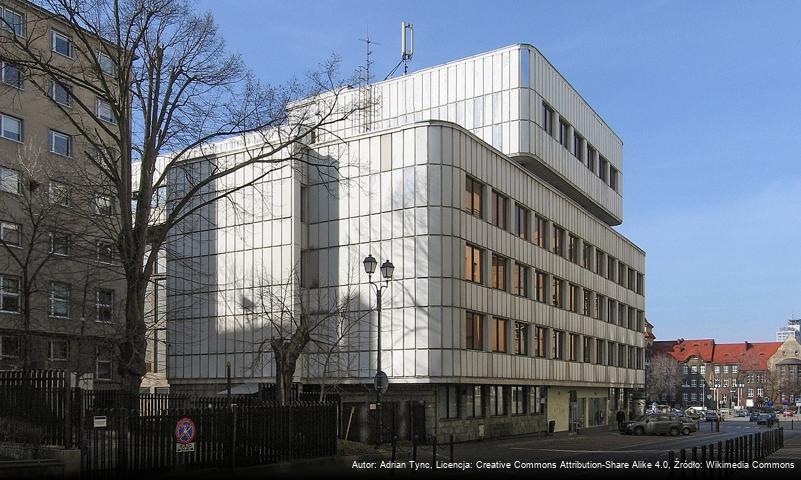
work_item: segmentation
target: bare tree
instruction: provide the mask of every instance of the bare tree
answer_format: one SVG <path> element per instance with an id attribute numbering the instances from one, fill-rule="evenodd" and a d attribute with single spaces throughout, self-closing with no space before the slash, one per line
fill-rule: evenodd
<path id="1" fill-rule="evenodd" d="M 663 399 L 676 400 L 682 380 L 681 369 L 681 365 L 672 356 L 661 354 L 653 357 L 648 366 L 646 373 L 646 391 L 649 397 L 655 400 Z"/>
<path id="2" fill-rule="evenodd" d="M 365 107 L 357 101 L 346 104 L 338 100 L 349 84 L 338 79 L 335 59 L 324 64 L 315 72 L 278 87 L 260 85 L 247 71 L 239 57 L 228 53 L 211 15 L 195 13 L 187 0 L 38 0 L 50 13 L 44 12 L 41 19 L 29 19 L 23 36 L 5 35 L 0 38 L 0 58 L 16 65 L 32 79 L 31 84 L 45 93 L 54 81 L 71 84 L 72 108 L 59 107 L 73 132 L 84 141 L 87 166 L 70 181 L 89 196 L 114 199 L 115 216 L 99 219 L 87 212 L 96 229 L 115 242 L 125 281 L 124 333 L 118 345 L 119 371 L 125 390 L 136 391 L 145 372 L 146 329 L 144 317 L 146 291 L 159 251 L 165 246 L 167 232 L 207 206 L 226 199 L 278 170 L 300 166 L 330 174 L 338 169 L 337 160 L 306 155 L 296 145 L 308 142 Z M 59 21 L 69 37 L 76 62 L 60 62 L 49 47 L 50 24 Z M 213 142 L 236 137 L 246 149 L 237 155 L 217 153 Z M 163 219 L 155 226 L 154 203 L 165 186 L 168 207 Z M 237 174 L 255 168 L 257 173 L 240 182 Z M 294 351 L 278 345 L 281 356 Z M 91 92 L 92 102 L 78 92 Z M 202 168 L 193 160 L 202 158 Z M 302 328 L 296 342 L 304 338 Z"/>
<path id="3" fill-rule="evenodd" d="M 308 354 L 320 378 L 327 377 L 334 362 L 339 361 L 339 353 L 343 343 L 370 313 L 359 309 L 357 290 L 348 283 L 345 287 L 310 288 L 301 283 L 299 276 L 293 272 L 288 282 L 268 281 L 262 283 L 268 286 L 255 289 L 255 299 L 242 298 L 246 321 L 254 328 L 267 330 L 264 339 L 254 346 L 256 353 L 254 362 L 260 363 L 274 361 L 277 396 L 279 402 L 286 402 L 301 354 Z M 326 386 L 324 382 L 321 386 L 321 400 L 325 398 Z"/>

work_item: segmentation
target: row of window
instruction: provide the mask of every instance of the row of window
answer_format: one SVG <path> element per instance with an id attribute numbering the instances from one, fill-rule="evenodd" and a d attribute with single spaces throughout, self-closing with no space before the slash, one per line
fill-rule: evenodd
<path id="1" fill-rule="evenodd" d="M 72 243 L 72 237 L 70 234 L 61 232 L 51 232 L 49 235 L 49 253 L 58 256 L 69 256 Z M 21 237 L 22 225 L 15 223 L 0 221 L 0 238 L 5 247 L 17 247 L 21 246 Z M 113 263 L 114 257 L 114 249 L 113 244 L 106 242 L 95 242 L 96 252 L 96 259 L 99 263 L 108 264 Z"/>
<path id="2" fill-rule="evenodd" d="M 491 188 L 490 205 L 491 212 L 489 220 L 493 225 L 506 231 L 510 231 L 519 238 L 532 242 L 536 245 L 564 258 L 628 289 L 642 295 L 644 291 L 644 275 L 621 261 L 599 249 L 558 225 L 537 214 L 533 214 L 532 210 L 515 201 L 513 215 L 514 225 L 509 225 L 508 216 L 510 198 Z M 468 213 L 479 218 L 484 218 L 483 209 L 486 185 L 470 176 L 466 176 L 464 209 Z M 551 226 L 549 236 L 549 223 Z"/>
<path id="3" fill-rule="evenodd" d="M 21 173 L 17 170 L 6 167 L 0 166 L 0 192 L 6 192 L 16 194 L 22 193 L 24 185 Z M 55 181 L 50 181 L 48 187 L 48 201 L 54 206 L 68 207 L 72 206 L 69 188 L 66 184 Z M 107 216 L 111 216 L 115 213 L 114 204 L 112 198 L 108 196 L 98 195 L 94 197 L 92 208 L 95 214 Z"/>
<path id="4" fill-rule="evenodd" d="M 441 388 L 440 407 L 440 417 L 445 419 L 466 418 L 478 418 L 488 416 L 521 415 L 527 414 L 544 413 L 544 390 L 537 386 L 467 385 L 450 385 Z"/>
<path id="5" fill-rule="evenodd" d="M 49 339 L 47 348 L 48 360 L 53 361 L 69 361 L 70 351 L 69 341 L 62 339 Z M 110 354 L 104 349 L 98 347 L 96 350 L 96 379 L 101 380 L 111 380 L 112 376 L 112 362 Z M 20 345 L 18 336 L 0 335 L 0 359 L 7 359 L 14 360 L 19 358 Z"/>
<path id="6" fill-rule="evenodd" d="M 5 274 L 1 274 L 0 279 L 0 312 L 7 313 L 19 313 L 21 308 L 21 285 L 19 277 Z M 56 318 L 70 318 L 70 307 L 71 285 L 63 282 L 50 282 L 49 301 L 49 316 Z M 109 323 L 113 321 L 114 297 L 114 291 L 110 289 L 95 289 L 96 322 Z"/>
<path id="7" fill-rule="evenodd" d="M 560 115 L 559 120 L 558 131 L 556 130 L 555 119 L 558 113 L 544 101 L 542 102 L 543 118 L 542 128 L 551 136 L 558 139 L 559 143 L 570 152 L 591 171 L 615 191 L 619 193 L 619 171 L 605 158 L 576 130 Z M 568 131 L 573 128 L 573 134 L 571 139 Z"/>
<path id="8" fill-rule="evenodd" d="M 49 36 L 50 50 L 55 53 L 71 59 L 75 59 L 75 50 L 73 41 L 70 35 L 64 33 L 54 29 L 50 29 Z M 7 7 L 0 7 L 3 21 L 0 24 L 0 28 L 13 32 L 18 36 L 24 36 L 26 32 L 26 24 L 24 16 L 22 13 Z M 104 53 L 98 51 L 96 54 L 96 59 L 99 69 L 105 74 L 114 75 L 114 64 L 111 58 Z"/>
<path id="9" fill-rule="evenodd" d="M 734 374 L 738 373 L 739 369 L 739 365 L 722 365 L 714 365 L 714 374 L 720 374 L 722 369 L 722 373 L 726 374 L 730 372 Z M 683 374 L 687 375 L 690 373 L 695 374 L 699 373 L 703 376 L 706 372 L 706 365 L 691 365 L 693 366 L 683 365 Z"/>
<path id="10" fill-rule="evenodd" d="M 74 146 L 73 136 L 53 129 L 48 129 L 48 152 L 65 157 L 69 157 L 73 156 Z M 3 138 L 19 142 L 23 142 L 23 120 L 6 114 L 0 114 L 0 133 Z"/>
<path id="11" fill-rule="evenodd" d="M 639 369 L 643 368 L 643 349 L 561 330 L 551 329 L 549 342 L 547 328 L 540 326 L 493 316 L 489 316 L 488 343 L 485 343 L 485 316 L 476 312 L 467 311 L 465 318 L 465 345 L 467 349 L 480 350 L 487 348 L 493 352 L 553 359 Z M 507 335 L 511 327 L 511 344 L 507 345 Z M 529 345 L 534 349 L 529 352 Z"/>
<path id="12" fill-rule="evenodd" d="M 535 270 L 528 266 L 515 262 L 511 274 L 511 293 L 560 308 L 641 332 L 644 327 L 644 312 L 623 303 L 539 270 Z M 483 249 L 475 245 L 465 244 L 465 280 L 484 285 L 482 276 L 485 254 Z M 491 252 L 490 276 L 489 287 L 505 291 L 510 291 L 507 281 L 507 272 L 510 259 Z M 533 278 L 534 285 L 533 291 L 529 286 Z"/>

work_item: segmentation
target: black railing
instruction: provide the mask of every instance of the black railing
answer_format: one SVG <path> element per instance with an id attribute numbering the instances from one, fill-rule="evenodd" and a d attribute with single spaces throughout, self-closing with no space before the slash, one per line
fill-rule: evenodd
<path id="1" fill-rule="evenodd" d="M 70 430 L 70 400 L 68 380 L 63 371 L 43 370 L 16 371 L 0 371 L 0 441 L 5 441 L 41 445 L 68 445 L 72 437 Z"/>
<path id="2" fill-rule="evenodd" d="M 682 449 L 677 452 L 672 450 L 668 452 L 668 467 L 673 471 L 675 459 L 681 463 L 692 462 L 699 465 L 701 469 L 714 470 L 720 473 L 736 473 L 739 469 L 726 467 L 725 463 L 751 462 L 761 460 L 784 446 L 784 427 L 779 427 L 754 434 L 741 435 L 718 442 L 700 446 L 695 446 L 689 449 Z M 698 467 L 692 467 L 694 471 Z"/>

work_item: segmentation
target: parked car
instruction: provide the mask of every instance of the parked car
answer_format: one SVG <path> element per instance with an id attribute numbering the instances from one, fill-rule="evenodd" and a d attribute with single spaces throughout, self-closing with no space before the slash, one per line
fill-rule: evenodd
<path id="1" fill-rule="evenodd" d="M 760 413 L 756 421 L 758 425 L 766 425 L 769 427 L 773 426 L 778 420 L 777 416 L 773 413 Z"/>
<path id="2" fill-rule="evenodd" d="M 623 433 L 628 434 L 638 435 L 653 434 L 676 436 L 684 432 L 685 428 L 692 429 L 684 423 L 677 417 L 669 415 L 644 415 L 633 421 L 623 423 Z"/>
<path id="3" fill-rule="evenodd" d="M 698 431 L 698 422 L 692 419 L 687 416 L 676 416 L 681 421 L 682 425 L 682 429 L 681 433 L 684 435 L 689 435 L 694 432 Z"/>
<path id="4" fill-rule="evenodd" d="M 706 410 L 704 419 L 707 421 L 723 421 L 724 419 L 725 418 L 716 411 L 712 410 Z"/>
<path id="5" fill-rule="evenodd" d="M 748 417 L 749 415 L 748 411 L 744 409 L 738 409 L 737 411 L 736 409 L 734 416 L 737 417 Z"/>
<path id="6" fill-rule="evenodd" d="M 787 409 L 782 412 L 782 416 L 785 417 L 790 417 L 794 416 L 794 412 L 788 409 Z"/>
<path id="7" fill-rule="evenodd" d="M 690 408 L 685 411 L 685 415 L 695 420 L 699 420 L 703 418 L 703 411 L 701 411 L 694 409 Z"/>
<path id="8" fill-rule="evenodd" d="M 750 413 L 749 417 L 749 421 L 754 422 L 752 421 L 757 421 L 760 414 L 760 412 L 754 411 Z"/>

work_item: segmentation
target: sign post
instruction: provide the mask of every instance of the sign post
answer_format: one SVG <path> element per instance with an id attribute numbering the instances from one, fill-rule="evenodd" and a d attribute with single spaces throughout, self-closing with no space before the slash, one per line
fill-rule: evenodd
<path id="1" fill-rule="evenodd" d="M 196 427 L 192 420 L 187 417 L 183 417 L 177 422 L 175 430 L 176 446 L 176 452 L 195 452 L 195 445 L 194 440 L 196 433 Z"/>

